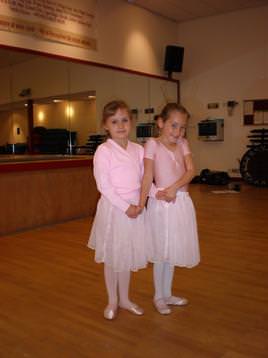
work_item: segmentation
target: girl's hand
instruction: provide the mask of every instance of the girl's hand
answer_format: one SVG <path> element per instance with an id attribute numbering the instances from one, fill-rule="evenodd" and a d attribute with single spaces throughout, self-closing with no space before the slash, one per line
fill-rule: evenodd
<path id="1" fill-rule="evenodd" d="M 159 200 L 166 200 L 166 194 L 165 190 L 159 190 L 155 195 L 156 199 Z"/>
<path id="2" fill-rule="evenodd" d="M 163 199 L 167 202 L 175 202 L 176 200 L 176 195 L 177 191 L 176 189 L 172 187 L 169 187 L 164 190 L 165 195 L 165 199 Z"/>
<path id="3" fill-rule="evenodd" d="M 142 213 L 142 212 L 144 208 L 144 205 L 143 207 L 139 205 L 136 207 L 137 216 Z"/>
<path id="4" fill-rule="evenodd" d="M 133 205 L 131 204 L 125 213 L 126 213 L 126 215 L 130 218 L 135 218 L 141 213 L 142 209 L 142 208 L 135 205 Z"/>
<path id="5" fill-rule="evenodd" d="M 176 192 L 175 190 L 175 194 L 170 190 L 166 189 L 164 190 L 158 191 L 155 196 L 157 200 L 162 200 L 167 202 L 171 202 L 171 201 L 175 202 L 176 198 Z"/>

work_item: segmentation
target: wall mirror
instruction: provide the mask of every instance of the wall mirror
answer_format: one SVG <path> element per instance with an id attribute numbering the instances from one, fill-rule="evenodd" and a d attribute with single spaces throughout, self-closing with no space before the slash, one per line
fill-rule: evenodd
<path id="1" fill-rule="evenodd" d="M 135 116 L 136 126 L 148 125 L 153 122 L 154 115 L 158 113 L 167 101 L 178 101 L 178 81 L 108 67 L 53 57 L 32 53 L 24 52 L 9 48 L 0 48 L 0 74 L 1 78 L 0 99 L 0 155 L 23 154 L 92 154 L 97 143 L 102 140 L 103 136 L 100 124 L 102 109 L 107 102 L 114 99 L 123 99 L 128 103 Z M 143 132 L 137 131 L 134 125 L 131 136 L 133 140 L 139 140 L 135 134 Z"/>

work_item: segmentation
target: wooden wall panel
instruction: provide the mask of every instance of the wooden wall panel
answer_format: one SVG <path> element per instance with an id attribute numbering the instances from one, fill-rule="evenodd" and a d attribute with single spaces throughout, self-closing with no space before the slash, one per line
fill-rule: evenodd
<path id="1" fill-rule="evenodd" d="M 60 222 L 74 218 L 77 218 L 94 214 L 98 198 L 98 194 L 95 182 L 91 168 L 82 167 L 76 168 L 68 168 L 53 170 L 46 170 L 23 172 L 16 172 L 4 173 L 0 175 L 0 235 L 22 230 Z"/>

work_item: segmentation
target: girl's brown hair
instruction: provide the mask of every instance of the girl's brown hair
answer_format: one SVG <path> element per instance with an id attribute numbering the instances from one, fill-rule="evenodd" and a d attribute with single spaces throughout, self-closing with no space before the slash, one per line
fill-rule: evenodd
<path id="1" fill-rule="evenodd" d="M 189 113 L 186 109 L 185 107 L 180 104 L 176 103 L 167 103 L 163 109 L 162 110 L 160 114 L 161 119 L 165 122 L 169 117 L 172 112 L 176 111 L 185 115 L 186 115 L 187 119 L 191 118 Z"/>
<path id="2" fill-rule="evenodd" d="M 124 101 L 120 100 L 115 100 L 108 103 L 104 106 L 102 118 L 102 125 L 104 126 L 108 118 L 112 116 L 116 113 L 118 109 L 122 109 L 126 110 L 130 119 L 132 119 L 132 116 L 131 111 L 129 107 Z"/>

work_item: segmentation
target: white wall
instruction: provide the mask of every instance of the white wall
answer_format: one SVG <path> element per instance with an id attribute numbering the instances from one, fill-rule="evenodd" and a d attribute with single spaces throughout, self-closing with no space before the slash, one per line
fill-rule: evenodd
<path id="1" fill-rule="evenodd" d="M 174 22 L 164 19 L 145 10 L 132 5 L 122 0 L 103 0 L 98 1 L 97 12 L 98 19 L 97 28 L 98 51 L 92 51 L 57 43 L 46 41 L 15 33 L 0 31 L 0 44 L 35 50 L 70 57 L 98 62 L 144 72 L 162 75 L 164 54 L 166 45 L 176 42 L 177 38 L 177 26 Z M 75 2 L 75 0 L 70 0 L 70 5 Z"/>
<path id="2" fill-rule="evenodd" d="M 184 67 L 183 72 L 180 76 L 181 82 L 181 94 L 182 102 L 192 114 L 189 131 L 189 136 L 195 158 L 196 166 L 198 171 L 204 168 L 209 168 L 215 170 L 227 170 L 231 168 L 238 168 L 237 158 L 241 158 L 246 149 L 248 141 L 247 135 L 251 129 L 263 127 L 243 126 L 243 108 L 242 101 L 246 99 L 263 99 L 268 98 L 268 6 L 254 9 L 250 9 L 197 20 L 178 25 L 178 43 L 185 47 Z M 225 142 L 212 143 L 197 141 L 197 122 L 208 116 L 225 118 Z M 235 100 L 240 103 L 234 108 L 233 116 L 228 116 L 225 104 L 230 100 Z M 207 104 L 211 102 L 220 102 L 219 110 L 207 110 Z"/>

